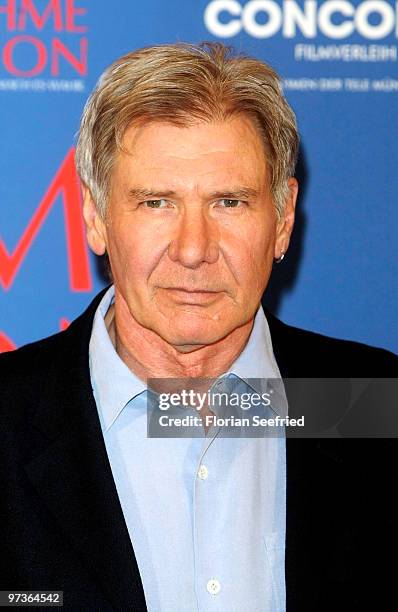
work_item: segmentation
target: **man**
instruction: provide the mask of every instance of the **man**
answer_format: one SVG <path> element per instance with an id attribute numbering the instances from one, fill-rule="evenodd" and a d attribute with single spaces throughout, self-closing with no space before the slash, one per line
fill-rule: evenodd
<path id="1" fill-rule="evenodd" d="M 63 590 L 66 610 L 259 611 L 361 609 L 365 601 L 382 601 L 389 584 L 380 583 L 394 523 L 385 518 L 384 504 L 392 504 L 387 483 L 394 475 L 388 442 L 369 445 L 340 441 L 287 440 L 283 437 L 226 439 L 209 430 L 207 437 L 147 438 L 146 409 L 148 379 L 235 378 L 240 381 L 281 377 L 397 376 L 398 359 L 386 351 L 324 337 L 286 326 L 263 310 L 260 303 L 274 263 L 285 256 L 293 227 L 298 187 L 294 172 L 299 140 L 294 115 L 283 96 L 277 75 L 269 66 L 252 58 L 232 56 L 222 44 L 153 46 L 117 60 L 103 75 L 84 110 L 77 149 L 77 167 L 82 180 L 84 215 L 89 245 L 98 256 L 107 253 L 114 283 L 65 332 L 1 357 L 3 441 L 1 451 L 3 528 L 1 590 Z"/>

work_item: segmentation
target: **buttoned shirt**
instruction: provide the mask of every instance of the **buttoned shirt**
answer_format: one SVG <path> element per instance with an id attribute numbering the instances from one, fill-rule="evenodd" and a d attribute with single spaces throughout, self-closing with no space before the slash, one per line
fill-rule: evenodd
<path id="1" fill-rule="evenodd" d="M 152 438 L 147 435 L 147 415 L 148 393 L 146 384 L 135 375 L 119 357 L 109 337 L 104 318 L 114 298 L 114 288 L 110 287 L 99 305 L 94 320 L 89 351 L 91 380 L 106 448 L 120 502 L 140 573 L 149 612 L 283 612 L 285 608 L 285 579 L 284 570 L 286 503 L 286 454 L 284 437 L 224 437 L 210 432 L 206 437 Z M 274 356 L 267 321 L 261 306 L 257 312 L 249 339 L 244 349 L 222 378 L 236 377 L 240 380 L 281 378 Z"/>

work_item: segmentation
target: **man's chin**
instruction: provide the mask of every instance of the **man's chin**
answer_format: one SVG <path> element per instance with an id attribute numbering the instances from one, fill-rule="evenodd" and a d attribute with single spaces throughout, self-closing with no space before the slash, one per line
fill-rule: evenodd
<path id="1" fill-rule="evenodd" d="M 193 324 L 187 321 L 185 325 L 183 319 L 172 326 L 165 329 L 161 329 L 155 330 L 165 341 L 176 349 L 181 352 L 189 352 L 200 349 L 202 347 L 215 344 L 225 338 L 231 330 L 223 325 L 221 328 L 220 323 L 214 322 L 210 324 L 203 322 Z"/>
<path id="2" fill-rule="evenodd" d="M 184 332 L 179 333 L 173 332 L 174 333 L 166 334 L 162 337 L 166 342 L 182 353 L 191 352 L 207 346 L 215 344 L 223 338 L 226 334 L 206 333 L 196 334 Z"/>

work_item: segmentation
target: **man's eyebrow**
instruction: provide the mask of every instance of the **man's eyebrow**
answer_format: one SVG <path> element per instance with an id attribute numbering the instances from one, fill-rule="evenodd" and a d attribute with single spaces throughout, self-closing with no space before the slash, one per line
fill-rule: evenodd
<path id="1" fill-rule="evenodd" d="M 248 187 L 237 187 L 226 190 L 222 190 L 213 192 L 208 195 L 212 199 L 245 199 L 254 198 L 258 196 L 259 192 L 255 189 Z"/>
<path id="2" fill-rule="evenodd" d="M 249 187 L 235 187 L 225 190 L 219 190 L 209 193 L 207 197 L 211 199 L 245 199 L 257 197 L 259 194 L 257 190 Z M 163 191 L 143 188 L 132 188 L 128 190 L 128 197 L 131 199 L 156 199 L 170 197 L 176 197 L 176 191 L 168 190 Z"/>
<path id="3" fill-rule="evenodd" d="M 150 189 L 142 188 L 132 188 L 128 190 L 128 199 L 157 199 L 167 197 L 172 197 L 177 196 L 175 192 L 170 190 L 162 191 L 158 191 Z"/>

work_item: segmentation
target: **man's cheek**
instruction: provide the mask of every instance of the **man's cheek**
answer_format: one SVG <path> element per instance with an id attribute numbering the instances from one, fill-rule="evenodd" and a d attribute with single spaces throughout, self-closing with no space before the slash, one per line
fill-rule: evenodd
<path id="1" fill-rule="evenodd" d="M 266 262 L 266 256 L 263 254 L 257 254 L 258 260 L 253 252 L 253 256 L 245 263 L 245 272 L 241 283 L 241 287 L 248 303 L 251 301 L 257 301 L 264 291 L 266 285 L 269 277 L 269 266 Z"/>

